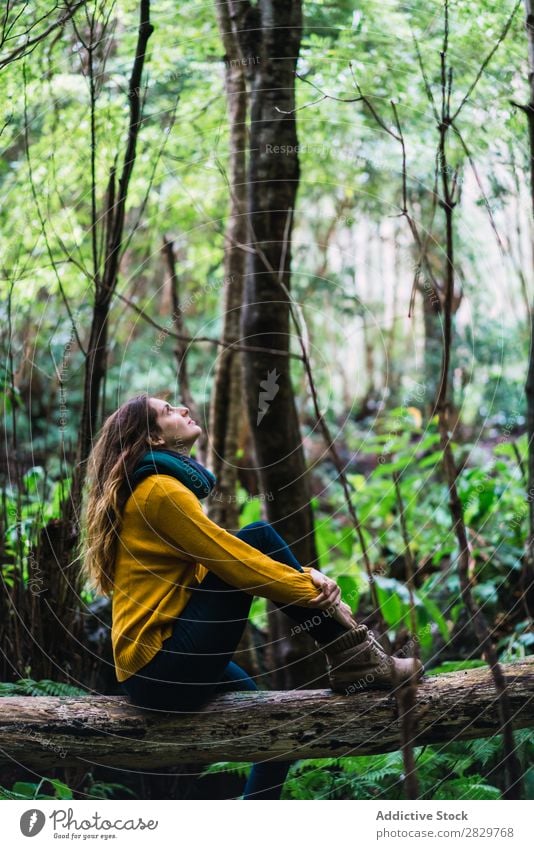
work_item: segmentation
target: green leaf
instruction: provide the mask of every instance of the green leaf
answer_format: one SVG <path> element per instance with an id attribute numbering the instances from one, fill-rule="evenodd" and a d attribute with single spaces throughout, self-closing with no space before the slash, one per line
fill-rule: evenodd
<path id="1" fill-rule="evenodd" d="M 472 669 L 488 665 L 482 660 L 472 659 L 474 660 L 446 661 L 439 665 L 429 670 L 429 674 L 442 674 L 452 672 Z"/>
<path id="2" fill-rule="evenodd" d="M 35 798 L 36 789 L 39 785 L 34 783 L 18 781 L 13 785 L 12 792 L 16 794 L 21 798 L 25 798 L 30 799 Z"/>
<path id="3" fill-rule="evenodd" d="M 426 595 L 419 595 L 425 609 L 428 613 L 431 620 L 436 623 L 441 634 L 446 642 L 449 638 L 449 628 L 445 619 L 436 603 Z"/>
<path id="4" fill-rule="evenodd" d="M 54 788 L 55 792 L 55 796 L 59 799 L 73 799 L 73 791 L 64 783 L 57 779 L 46 779 Z"/>
<path id="5" fill-rule="evenodd" d="M 490 581 L 486 581 L 486 582 L 478 584 L 473 587 L 472 593 L 475 600 L 482 605 L 490 604 L 494 605 L 498 603 L 498 590 L 494 583 Z"/>
<path id="6" fill-rule="evenodd" d="M 487 784 L 481 776 L 477 775 L 445 782 L 439 787 L 435 793 L 434 798 L 440 800 L 460 799 L 475 800 L 495 800 L 501 798 L 501 791 L 497 787 Z"/>
<path id="7" fill-rule="evenodd" d="M 439 433 L 430 433 L 417 444 L 417 448 L 418 452 L 426 451 L 431 447 L 439 443 L 440 439 Z"/>
<path id="8" fill-rule="evenodd" d="M 42 466 L 36 466 L 31 468 L 24 474 L 22 479 L 25 488 L 27 489 L 28 493 L 33 493 L 38 492 L 38 483 L 44 479 L 45 471 Z"/>
<path id="9" fill-rule="evenodd" d="M 348 604 L 353 612 L 356 612 L 358 608 L 360 595 L 357 579 L 349 575 L 336 575 L 336 580 L 341 590 L 341 596 L 343 601 Z"/>
<path id="10" fill-rule="evenodd" d="M 200 774 L 202 776 L 212 774 L 226 773 L 235 774 L 247 778 L 253 764 L 250 762 L 216 762 L 205 767 Z"/>
<path id="11" fill-rule="evenodd" d="M 430 467 L 438 466 L 442 463 L 443 457 L 443 453 L 441 449 L 432 453 L 422 459 L 418 461 L 418 468 L 423 469 Z"/>

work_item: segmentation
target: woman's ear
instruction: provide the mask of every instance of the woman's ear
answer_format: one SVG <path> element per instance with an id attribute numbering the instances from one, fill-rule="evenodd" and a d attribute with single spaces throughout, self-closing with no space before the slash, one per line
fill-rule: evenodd
<path id="1" fill-rule="evenodd" d="M 149 436 L 148 441 L 151 447 L 155 447 L 165 445 L 165 444 L 164 440 L 160 437 L 156 437 Z"/>

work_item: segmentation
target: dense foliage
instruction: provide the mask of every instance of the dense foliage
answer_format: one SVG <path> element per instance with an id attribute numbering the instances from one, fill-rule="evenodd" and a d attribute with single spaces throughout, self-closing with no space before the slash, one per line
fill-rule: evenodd
<path id="1" fill-rule="evenodd" d="M 394 127 L 393 100 L 405 137 L 408 199 L 423 233 L 428 234 L 430 260 L 438 277 L 443 271 L 443 222 L 433 209 L 436 129 L 428 92 L 439 98 L 443 3 L 347 0 L 334 4 L 318 1 L 304 3 L 304 30 L 296 90 L 301 173 L 293 243 L 292 292 L 302 310 L 321 407 L 341 454 L 373 567 L 373 576 L 392 647 L 401 648 L 411 634 L 406 547 L 394 477 L 398 475 L 415 578 L 416 642 L 431 675 L 483 663 L 460 596 L 457 556 L 436 418 L 432 413 L 441 352 L 423 314 L 425 293 L 417 291 L 414 313 L 408 316 L 416 253 L 402 208 L 402 150 L 356 97 L 362 90 L 386 125 Z M 137 0 L 88 0 L 95 26 L 83 11 L 28 53 L 0 66 L 0 188 L 2 371 L 0 394 L 3 408 L 2 581 L 6 596 L 31 605 L 43 590 L 31 561 L 42 527 L 59 519 L 71 478 L 83 391 L 83 355 L 77 342 L 86 341 L 93 308 L 94 234 L 105 203 L 110 174 L 123 150 L 128 117 L 128 82 L 137 31 Z M 458 421 L 453 447 L 459 469 L 458 488 L 471 546 L 473 595 L 491 625 L 501 662 L 532 655 L 534 635 L 520 580 L 528 531 L 526 409 L 524 385 L 530 346 L 529 305 L 532 301 L 532 225 L 527 184 L 529 156 L 525 118 L 512 102 L 526 102 L 528 72 L 522 8 L 518 7 L 505 38 L 499 41 L 515 4 L 479 0 L 474 4 L 450 2 L 449 58 L 454 70 L 451 96 L 458 105 L 469 95 L 461 120 L 463 142 L 453 139 L 449 156 L 462 188 L 455 219 L 458 302 L 454 317 L 452 398 Z M 164 234 L 174 238 L 185 325 L 189 336 L 220 337 L 222 318 L 224 227 L 228 206 L 229 131 L 224 89 L 224 58 L 213 7 L 160 0 L 152 10 L 153 30 L 143 85 L 143 116 L 126 212 L 126 240 L 117 293 L 111 305 L 108 360 L 100 419 L 137 391 L 163 392 L 176 383 L 168 288 L 160 252 Z M 312 470 L 316 544 L 321 569 L 340 583 L 344 599 L 358 615 L 371 610 L 369 579 L 337 473 L 317 429 L 309 385 L 301 362 L 294 360 L 293 380 L 306 457 Z M 503 790 L 499 737 L 415 749 L 422 798 L 498 799 Z M 403 798 L 401 754 L 300 761 L 291 768 L 284 799 Z M 88 773 L 74 790 L 54 776 L 0 788 L 0 799 L 122 798 L 140 791 Z M 74 695 L 85 692 L 73 670 L 68 681 L 33 680 L 32 659 L 18 657 L 18 675 L 0 684 L 0 695 Z M 218 349 L 203 342 L 189 345 L 187 361 L 193 396 L 207 414 Z M 0 61 L 24 36 L 24 28 L 50 11 L 50 3 L 14 3 L 26 12 L 0 45 Z M 528 729 L 515 734 L 528 798 L 534 798 L 533 734 Z M 239 486 L 240 525 L 262 518 L 262 503 Z M 204 776 L 230 772 L 243 780 L 251 765 L 223 763 L 206 768 Z M 266 600 L 255 598 L 250 621 L 262 634 L 267 627 Z M 82 591 L 83 606 L 97 601 L 89 590 Z M 11 476 L 10 454 L 20 474 Z"/>

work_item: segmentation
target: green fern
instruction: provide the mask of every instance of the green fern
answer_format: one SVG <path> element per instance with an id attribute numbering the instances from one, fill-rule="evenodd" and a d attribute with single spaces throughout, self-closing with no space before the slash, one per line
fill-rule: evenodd
<path id="1" fill-rule="evenodd" d="M 479 762 L 482 766 L 486 766 L 502 749 L 502 745 L 500 737 L 478 739 L 473 741 L 467 745 L 473 760 Z M 516 733 L 516 745 L 517 743 L 517 731 Z"/>
<path id="2" fill-rule="evenodd" d="M 494 800 L 502 798 L 500 789 L 489 784 L 479 775 L 473 775 L 468 778 L 459 779 L 446 782 L 438 788 L 433 798 L 437 800 L 463 799 L 474 800 Z"/>
<path id="3" fill-rule="evenodd" d="M 298 762 L 292 765 L 284 786 L 284 799 L 340 799 L 353 798 L 368 799 L 375 798 L 380 793 L 381 785 L 387 777 L 398 783 L 400 773 L 398 752 L 374 757 L 312 759 Z M 369 769 L 372 764 L 374 769 Z"/>
<path id="4" fill-rule="evenodd" d="M 332 766 L 319 768 L 314 764 L 312 768 L 308 762 L 299 762 L 292 766 L 283 787 L 282 799 L 290 799 L 301 800 L 337 798 L 340 788 L 340 769 Z"/>
<path id="5" fill-rule="evenodd" d="M 371 756 L 312 759 L 293 763 L 285 783 L 282 799 L 404 799 L 402 754 L 397 752 Z M 493 771 L 502 758 L 502 738 L 497 735 L 491 738 L 415 748 L 414 752 L 417 767 L 421 799 L 501 799 L 501 790 L 492 783 Z M 534 753 L 534 730 L 523 729 L 515 732 L 516 750 L 525 774 L 526 798 L 533 798 L 534 770 L 529 771 L 528 766 L 532 762 Z"/>
<path id="6" fill-rule="evenodd" d="M 520 729 L 515 732 L 515 736 L 516 742 L 521 743 L 528 742 L 534 745 L 534 729 L 528 728 L 523 728 L 525 729 Z"/>
<path id="7" fill-rule="evenodd" d="M 14 682 L 0 682 L 0 697 L 19 696 L 17 695 L 30 696 L 41 696 L 64 697 L 90 695 L 89 691 L 74 686 L 63 682 L 56 682 L 46 679 L 36 681 L 30 678 L 24 678 Z"/>
<path id="8" fill-rule="evenodd" d="M 235 774 L 245 778 L 247 778 L 252 766 L 252 762 L 216 762 L 205 767 L 200 774 L 200 777 L 210 774 L 227 773 Z"/>
<path id="9" fill-rule="evenodd" d="M 137 798 L 135 793 L 131 789 L 120 783 L 108 782 L 98 782 L 98 781 L 89 785 L 88 788 L 84 791 L 89 798 L 106 799 L 113 797 L 116 791 L 121 791 L 135 798 Z"/>

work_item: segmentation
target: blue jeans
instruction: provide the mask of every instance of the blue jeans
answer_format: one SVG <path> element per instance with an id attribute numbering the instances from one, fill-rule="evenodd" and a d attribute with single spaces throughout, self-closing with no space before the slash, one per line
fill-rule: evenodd
<path id="1" fill-rule="evenodd" d="M 153 659 L 121 685 L 132 703 L 144 708 L 175 712 L 190 712 L 198 708 L 215 693 L 237 690 L 258 690 L 255 682 L 231 659 L 245 628 L 253 598 L 251 594 L 230 585 L 210 571 L 192 594 L 184 609 L 175 621 L 173 632 Z M 243 799 L 279 799 L 283 784 L 292 761 L 254 763 L 243 793 Z M 268 522 L 258 521 L 241 528 L 237 536 L 260 551 L 299 571 L 303 571 L 288 545 Z M 346 628 L 323 611 L 316 609 L 310 617 L 310 608 L 276 603 L 297 624 L 306 623 L 306 630 L 316 639 L 326 642 L 345 632 Z"/>

